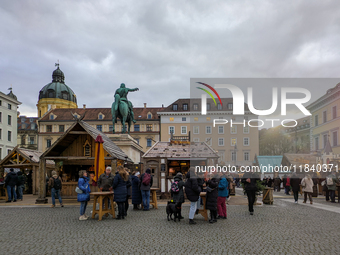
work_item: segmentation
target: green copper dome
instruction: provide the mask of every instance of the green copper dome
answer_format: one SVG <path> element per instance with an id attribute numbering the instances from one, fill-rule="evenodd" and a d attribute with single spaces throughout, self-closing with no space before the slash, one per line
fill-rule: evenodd
<path id="1" fill-rule="evenodd" d="M 57 64 L 57 69 L 53 71 L 52 76 L 52 82 L 46 85 L 40 90 L 39 95 L 39 100 L 43 98 L 58 98 L 66 100 L 77 103 L 76 96 L 72 89 L 67 86 L 64 81 L 65 79 L 64 73 L 59 69 L 59 64 Z"/>

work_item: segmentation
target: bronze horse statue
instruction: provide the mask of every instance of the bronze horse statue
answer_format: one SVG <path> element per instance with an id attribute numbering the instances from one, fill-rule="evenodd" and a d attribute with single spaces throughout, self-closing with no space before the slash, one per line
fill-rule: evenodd
<path id="1" fill-rule="evenodd" d="M 129 123 L 128 124 L 128 132 L 130 135 L 130 129 L 132 120 L 128 105 L 127 106 L 127 102 L 124 100 L 120 100 L 119 105 L 117 110 L 115 110 L 115 103 L 114 101 L 111 108 L 112 120 L 113 124 L 113 128 L 112 132 L 115 133 L 115 123 L 117 123 L 117 118 L 119 118 L 121 122 L 122 126 L 122 133 L 126 133 L 126 127 L 125 122 Z"/>

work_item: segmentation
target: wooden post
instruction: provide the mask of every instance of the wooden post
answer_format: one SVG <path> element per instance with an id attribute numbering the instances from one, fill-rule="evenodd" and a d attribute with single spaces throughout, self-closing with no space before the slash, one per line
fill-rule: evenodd
<path id="1" fill-rule="evenodd" d="M 116 173 L 117 169 L 117 159 L 113 159 L 115 160 L 111 160 L 111 165 L 112 171 L 110 172 L 114 175 Z"/>
<path id="2" fill-rule="evenodd" d="M 37 194 L 37 177 L 36 166 L 33 166 L 32 171 L 32 177 L 31 175 L 32 181 L 32 193 L 33 195 Z"/>
<path id="3" fill-rule="evenodd" d="M 43 158 L 40 159 L 38 174 L 38 197 L 36 200 L 36 204 L 43 204 L 48 202 L 48 200 L 46 198 L 46 160 Z"/>

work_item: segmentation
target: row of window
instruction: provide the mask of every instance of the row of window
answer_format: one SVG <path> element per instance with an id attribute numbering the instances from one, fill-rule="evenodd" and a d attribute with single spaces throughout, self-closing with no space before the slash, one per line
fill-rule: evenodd
<path id="1" fill-rule="evenodd" d="M 243 146 L 249 146 L 250 144 L 250 139 L 248 137 L 244 137 L 243 140 Z M 237 138 L 230 138 L 230 146 L 237 146 Z M 224 146 L 225 144 L 225 138 L 218 138 L 218 146 Z M 212 146 L 212 139 L 211 137 L 207 137 L 206 139 L 205 137 L 205 141 L 208 145 Z M 196 142 L 200 142 L 199 138 L 194 138 L 193 141 Z"/>
<path id="2" fill-rule="evenodd" d="M 238 155 L 236 151 L 231 151 L 231 161 L 236 162 L 238 159 Z M 243 161 L 250 161 L 250 152 L 243 152 Z M 218 152 L 221 161 L 225 161 L 224 152 L 220 152 L 219 154 Z"/>
<path id="3" fill-rule="evenodd" d="M 26 136 L 24 135 L 22 136 L 21 137 L 21 145 L 25 145 L 26 143 Z M 29 143 L 30 145 L 34 145 L 35 144 L 34 141 L 35 143 L 35 138 L 33 137 L 29 137 Z"/>
<path id="4" fill-rule="evenodd" d="M 334 133 L 333 131 L 331 135 L 331 139 L 330 141 L 333 147 L 336 146 L 338 146 L 338 131 L 334 131 Z M 325 148 L 326 145 L 328 140 L 328 134 L 323 134 L 325 135 L 322 135 L 323 148 Z M 320 149 L 319 144 L 319 137 L 315 137 L 315 150 L 319 150 Z"/>
<path id="5" fill-rule="evenodd" d="M 7 139 L 10 143 L 12 141 L 11 137 L 12 139 L 12 132 L 10 131 L 8 131 L 8 132 L 7 136 L 8 135 Z M 2 129 L 0 129 L 0 141 L 2 138 Z"/>
<path id="6" fill-rule="evenodd" d="M 174 117 L 170 117 L 169 120 L 171 122 L 173 122 L 175 120 Z M 246 122 L 248 121 L 248 117 L 246 115 L 244 118 L 245 123 Z M 186 117 L 182 117 L 182 121 L 184 122 L 188 119 Z M 209 122 L 211 121 L 211 117 L 206 117 L 206 121 L 210 121 Z M 194 121 L 198 121 L 199 119 L 198 117 L 194 117 Z M 234 121 L 237 119 L 235 118 L 231 118 L 232 121 Z M 224 119 L 224 117 L 219 117 L 219 119 Z"/>
<path id="7" fill-rule="evenodd" d="M 10 111 L 12 109 L 12 105 L 8 103 L 7 106 L 7 107 Z M 2 100 L 0 100 L 0 106 L 2 106 Z"/>
<path id="8" fill-rule="evenodd" d="M 206 126 L 205 129 L 205 134 L 212 134 L 212 126 Z M 237 134 L 237 125 L 236 127 L 235 125 L 231 127 L 230 132 L 232 134 Z M 220 125 L 218 127 L 218 134 L 224 134 L 224 126 Z M 169 134 L 175 134 L 175 127 L 173 126 L 169 126 Z M 187 127 L 185 126 L 181 126 L 181 134 L 187 134 Z M 194 126 L 193 129 L 193 134 L 199 134 L 199 126 Z M 243 127 L 243 133 L 245 134 L 249 134 L 249 127 L 247 126 L 245 127 Z"/>
<path id="9" fill-rule="evenodd" d="M 193 112 L 194 111 L 198 111 L 199 109 L 199 104 L 195 103 L 194 103 L 192 107 Z M 186 103 L 184 104 L 182 104 L 182 110 L 184 111 L 188 111 L 188 104 Z M 173 104 L 172 106 L 172 110 L 174 111 L 178 111 L 178 104 Z M 227 109 L 229 110 L 233 110 L 233 105 L 232 103 L 228 103 L 227 105 Z M 217 103 L 217 108 L 218 110 L 222 110 L 223 108 L 221 104 L 219 103 Z M 208 110 L 212 109 L 211 108 L 211 104 L 209 103 L 207 103 L 206 108 Z"/>
<path id="10" fill-rule="evenodd" d="M 337 108 L 338 107 L 334 106 L 332 108 L 332 119 L 336 119 L 337 117 Z M 327 111 L 323 111 L 322 113 L 322 117 L 323 123 L 326 123 L 327 121 Z M 318 126 L 319 124 L 319 116 L 317 115 L 315 115 L 314 120 L 314 126 Z"/>
<path id="11" fill-rule="evenodd" d="M 12 116 L 10 115 L 8 115 L 8 125 L 12 125 Z M 2 112 L 0 112 L 0 124 L 2 121 Z"/>

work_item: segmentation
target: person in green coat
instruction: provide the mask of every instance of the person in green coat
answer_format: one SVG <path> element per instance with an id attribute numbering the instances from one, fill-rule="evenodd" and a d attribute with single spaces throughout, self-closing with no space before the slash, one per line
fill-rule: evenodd
<path id="1" fill-rule="evenodd" d="M 339 182 L 333 173 L 331 173 L 331 174 L 327 176 L 326 181 L 327 187 L 329 191 L 329 193 L 331 200 L 332 203 L 335 203 L 335 196 L 336 184 L 339 183 Z"/>

